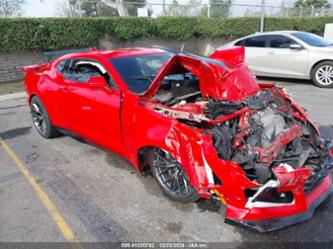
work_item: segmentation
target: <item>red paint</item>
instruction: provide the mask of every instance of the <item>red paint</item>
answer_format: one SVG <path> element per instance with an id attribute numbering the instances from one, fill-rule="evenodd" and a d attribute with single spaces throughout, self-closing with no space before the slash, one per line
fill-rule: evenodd
<path id="1" fill-rule="evenodd" d="M 162 67 L 159 73 L 144 96 L 147 98 L 152 98 L 158 89 L 165 75 L 171 74 L 171 73 L 180 68 L 184 68 L 194 73 L 199 78 L 201 94 L 205 97 L 209 97 L 217 99 L 235 101 L 241 101 L 247 97 L 256 95 L 259 89 L 258 85 L 254 77 L 249 70 L 244 64 L 230 65 L 224 68 L 212 62 L 207 62 L 191 57 L 184 55 L 175 55 Z"/>
<path id="2" fill-rule="evenodd" d="M 288 205 L 280 207 L 255 208 L 249 209 L 243 208 L 239 208 L 235 206 L 227 206 L 226 217 L 231 219 L 242 220 L 246 221 L 279 218 L 292 215 L 298 214 L 307 211 L 311 204 L 316 200 L 328 190 L 332 184 L 331 176 L 327 176 L 322 183 L 309 194 L 305 196 L 304 191 L 292 191 L 296 202 L 292 205 Z"/>
<path id="3" fill-rule="evenodd" d="M 224 63 L 224 68 L 214 63 L 183 55 L 175 55 L 161 68 L 157 76 L 144 96 L 139 96 L 130 92 L 117 72 L 108 61 L 109 58 L 124 56 L 165 53 L 158 49 L 122 49 L 111 51 L 93 51 L 66 55 L 49 64 L 25 67 L 25 86 L 29 102 L 32 95 L 37 95 L 42 101 L 51 119 L 53 125 L 69 130 L 121 155 L 132 163 L 141 172 L 137 154 L 141 148 L 150 147 L 159 147 L 169 152 L 173 157 L 179 161 L 188 175 L 191 183 L 203 198 L 210 198 L 212 194 L 211 190 L 216 190 L 225 196 L 227 204 L 226 217 L 239 220 L 255 220 L 282 217 L 305 211 L 309 205 L 324 193 L 331 183 L 330 176 L 326 177 L 325 181 L 305 197 L 303 186 L 309 172 L 306 168 L 301 168 L 289 173 L 278 168 L 274 173 L 281 183 L 280 189 L 288 189 L 292 191 L 295 198 L 295 204 L 281 207 L 259 208 L 246 209 L 245 205 L 247 201 L 244 190 L 251 188 L 260 188 L 260 184 L 249 179 L 242 168 L 236 162 L 221 160 L 218 156 L 212 142 L 212 136 L 204 132 L 204 130 L 186 125 L 176 120 L 172 115 L 183 115 L 190 119 L 211 124 L 222 123 L 236 116 L 240 116 L 240 127 L 244 129 L 239 135 L 240 139 L 248 134 L 248 118 L 256 112 L 246 107 L 232 114 L 212 120 L 203 115 L 204 107 L 207 101 L 200 104 L 186 104 L 175 108 L 164 106 L 158 103 L 153 103 L 151 99 L 157 91 L 164 76 L 182 68 L 192 71 L 199 79 L 201 92 L 204 98 L 213 98 L 221 100 L 241 101 L 248 97 L 256 95 L 259 90 L 268 90 L 281 101 L 287 103 L 290 109 L 282 111 L 288 112 L 303 122 L 311 122 L 306 112 L 285 93 L 282 88 L 271 84 L 257 84 L 255 78 L 244 64 L 244 49 L 236 49 L 214 53 L 211 57 Z M 91 79 L 90 84 L 79 84 L 67 80 L 57 71 L 56 67 L 61 60 L 70 58 L 83 58 L 96 60 L 102 64 L 115 81 L 117 88 L 101 87 L 101 79 Z M 268 151 L 260 151 L 263 161 L 272 160 L 285 143 L 302 134 L 299 128 L 293 127 L 290 131 L 278 138 Z M 209 184 L 204 165 L 205 161 L 223 184 L 219 185 Z M 166 109 L 170 115 L 159 114 L 156 109 Z M 241 146 L 240 140 L 235 139 L 233 146 Z"/>

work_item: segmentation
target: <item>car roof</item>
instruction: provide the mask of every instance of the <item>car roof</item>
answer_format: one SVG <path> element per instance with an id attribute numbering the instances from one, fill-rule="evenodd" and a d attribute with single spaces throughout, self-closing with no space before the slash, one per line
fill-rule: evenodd
<path id="1" fill-rule="evenodd" d="M 58 59 L 67 59 L 75 57 L 86 57 L 90 58 L 99 57 L 104 57 L 108 59 L 121 57 L 132 56 L 138 56 L 142 55 L 155 54 L 166 53 L 166 51 L 161 49 L 155 48 L 118 48 L 120 49 L 108 50 L 102 50 L 90 49 L 92 50 L 86 52 L 72 53 L 63 56 Z"/>
<path id="2" fill-rule="evenodd" d="M 273 31 L 269 32 L 257 33 L 260 34 L 265 34 L 263 35 L 268 34 L 287 34 L 300 33 L 304 33 L 303 31 L 287 30 L 282 30 L 280 31 Z"/>
<path id="3" fill-rule="evenodd" d="M 157 48 L 123 48 L 119 49 L 104 51 L 100 51 L 100 54 L 109 58 L 123 57 L 126 56 L 137 56 L 141 55 L 152 54 L 165 53 L 165 51 Z"/>
<path id="4" fill-rule="evenodd" d="M 262 32 L 258 32 L 245 37 L 243 37 L 243 38 L 255 36 L 266 35 L 292 35 L 294 33 L 306 33 L 302 31 L 288 30 L 280 30 L 282 31 L 278 31 Z"/>
<path id="5" fill-rule="evenodd" d="M 282 31 L 277 31 L 263 32 L 259 32 L 248 35 L 237 39 L 231 42 L 230 44 L 233 44 L 244 39 L 245 39 L 258 36 L 265 35 L 293 35 L 293 33 L 307 33 L 303 31 L 287 30 L 280 30 Z"/>

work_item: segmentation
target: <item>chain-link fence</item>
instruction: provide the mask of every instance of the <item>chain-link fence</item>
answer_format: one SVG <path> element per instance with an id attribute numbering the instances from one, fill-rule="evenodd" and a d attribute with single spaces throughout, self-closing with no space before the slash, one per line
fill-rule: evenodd
<path id="1" fill-rule="evenodd" d="M 134 1 L 110 0 L 69 0 L 69 6 L 72 10 L 72 14 L 79 16 L 91 15 L 106 16 L 110 15 L 133 16 L 146 16 L 150 17 L 169 16 L 193 16 L 216 17 L 233 17 L 250 16 L 257 17 L 261 15 L 262 11 L 262 5 L 256 4 L 242 4 L 235 1 L 227 0 L 188 0 L 187 2 L 174 0 L 138 0 Z M 326 16 L 333 15 L 333 9 L 329 3 L 322 6 L 296 7 L 290 4 L 286 5 L 283 0 L 280 3 L 276 1 L 277 5 L 265 5 L 264 9 L 265 13 L 265 16 L 278 17 L 293 17 L 297 16 L 301 17 L 318 16 Z M 90 12 L 88 13 L 84 7 L 90 6 Z"/>
<path id="2" fill-rule="evenodd" d="M 257 17 L 261 16 L 262 6 L 260 5 L 238 4 L 221 4 L 217 3 L 191 4 L 183 4 L 173 3 L 169 4 L 153 3 L 148 3 L 147 8 L 154 11 L 151 12 L 156 16 L 193 16 L 216 17 L 237 17 L 248 16 Z M 333 10 L 330 6 L 312 7 L 306 8 L 287 6 L 280 6 L 266 5 L 264 8 L 265 12 L 265 16 L 276 17 L 296 17 L 325 16 L 333 15 Z"/>
<path id="3" fill-rule="evenodd" d="M 276 17 L 291 17 L 328 16 L 333 15 L 333 9 L 330 3 L 320 6 L 294 7 L 294 1 L 290 0 L 287 1 L 281 0 L 274 1 L 274 5 L 267 3 L 263 9 L 259 1 L 251 1 L 257 4 L 248 4 L 249 0 L 244 4 L 245 1 L 233 0 L 51 0 L 39 0 L 41 4 L 54 10 L 50 16 L 57 17 L 70 17 L 93 16 L 144 16 L 149 17 L 172 16 L 192 16 L 215 17 L 234 17 L 251 16 L 256 17 L 261 16 L 262 10 L 264 9 L 265 16 Z M 15 12 L 15 8 L 20 7 L 11 5 L 12 0 L 0 0 L 0 17 L 15 17 L 19 15 L 24 16 L 35 17 L 34 14 L 24 15 L 24 9 L 30 7 L 28 5 Z M 15 3 L 27 1 L 28 0 L 16 0 Z"/>

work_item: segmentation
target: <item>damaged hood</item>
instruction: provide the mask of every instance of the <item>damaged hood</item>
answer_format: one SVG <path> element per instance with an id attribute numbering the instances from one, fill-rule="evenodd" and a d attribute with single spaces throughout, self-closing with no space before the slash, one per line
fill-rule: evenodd
<path id="1" fill-rule="evenodd" d="M 162 83 L 165 76 L 173 74 L 181 73 L 188 70 L 194 73 L 199 79 L 200 89 L 202 96 L 220 100 L 237 101 L 241 101 L 250 96 L 254 96 L 258 93 L 259 88 L 255 78 L 244 63 L 244 48 L 234 48 L 212 54 L 209 58 L 192 55 L 180 54 L 175 55 L 166 63 L 162 67 L 149 88 L 144 95 L 147 98 L 151 98 L 155 95 Z"/>

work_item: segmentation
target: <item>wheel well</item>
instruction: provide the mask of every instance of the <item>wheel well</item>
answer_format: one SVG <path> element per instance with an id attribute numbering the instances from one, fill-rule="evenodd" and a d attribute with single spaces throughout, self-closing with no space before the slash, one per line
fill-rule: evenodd
<path id="1" fill-rule="evenodd" d="M 37 95 L 35 94 L 31 94 L 29 98 L 29 105 L 30 105 L 33 97 Z"/>
<path id="2" fill-rule="evenodd" d="M 146 146 L 141 148 L 138 150 L 138 162 L 140 171 L 144 174 L 149 175 L 151 174 L 150 167 L 151 169 L 150 161 L 149 163 L 149 158 L 153 150 L 158 147 L 150 146 Z"/>
<path id="3" fill-rule="evenodd" d="M 327 62 L 333 62 L 333 60 L 325 59 L 326 60 L 322 60 L 317 62 L 311 67 L 310 76 L 311 76 L 314 69 L 317 65 L 323 62 L 329 61 Z"/>

